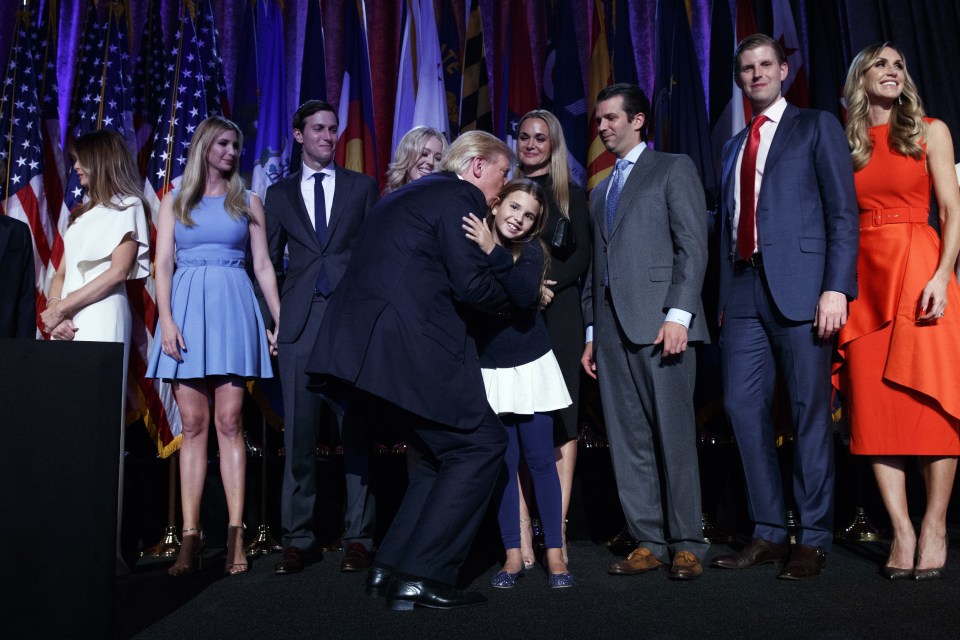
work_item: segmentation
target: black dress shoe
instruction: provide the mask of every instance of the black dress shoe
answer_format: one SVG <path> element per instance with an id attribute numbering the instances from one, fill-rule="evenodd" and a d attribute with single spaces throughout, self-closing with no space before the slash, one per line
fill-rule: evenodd
<path id="1" fill-rule="evenodd" d="M 319 554 L 313 553 L 295 546 L 283 548 L 280 560 L 275 564 L 274 569 L 275 574 L 282 575 L 299 573 L 304 567 L 308 563 L 319 559 Z"/>
<path id="2" fill-rule="evenodd" d="M 415 606 L 439 609 L 450 609 L 476 606 L 486 603 L 486 598 L 479 593 L 468 593 L 447 584 L 433 580 L 399 574 L 395 574 L 388 586 L 386 592 L 386 600 L 388 608 L 395 610 L 413 610 Z"/>
<path id="3" fill-rule="evenodd" d="M 382 566 L 372 565 L 368 571 L 365 577 L 364 585 L 365 593 L 369 596 L 376 598 L 382 597 L 385 595 L 388 584 L 392 579 L 395 573 L 390 569 Z"/>
<path id="4" fill-rule="evenodd" d="M 751 542 L 738 552 L 731 554 L 719 556 L 713 559 L 711 566 L 729 569 L 743 569 L 776 562 L 787 557 L 788 546 L 784 544 L 778 544 L 759 538 L 753 538 Z"/>
<path id="5" fill-rule="evenodd" d="M 345 557 L 341 564 L 340 569 L 343 572 L 355 572 L 365 570 L 371 566 L 373 555 L 362 543 L 355 542 L 348 545 L 345 551 Z"/>
<path id="6" fill-rule="evenodd" d="M 791 545 L 789 560 L 782 569 L 778 577 L 782 579 L 793 580 L 801 580 L 819 576 L 822 572 L 825 562 L 825 553 L 822 548 L 799 544 Z"/>

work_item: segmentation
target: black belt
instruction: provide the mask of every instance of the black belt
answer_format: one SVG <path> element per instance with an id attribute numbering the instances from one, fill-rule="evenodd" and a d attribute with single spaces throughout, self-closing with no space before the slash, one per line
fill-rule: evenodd
<path id="1" fill-rule="evenodd" d="M 741 273 L 748 269 L 762 270 L 763 264 L 762 254 L 759 252 L 752 254 L 748 260 L 738 259 L 733 262 L 734 273 Z"/>

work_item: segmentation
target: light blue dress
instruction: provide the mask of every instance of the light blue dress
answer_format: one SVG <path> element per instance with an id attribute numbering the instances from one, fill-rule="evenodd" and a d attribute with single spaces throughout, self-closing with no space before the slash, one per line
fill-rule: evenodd
<path id="1" fill-rule="evenodd" d="M 268 378 L 273 376 L 264 321 L 245 267 L 246 250 L 249 236 L 248 222 L 243 218 L 235 220 L 224 210 L 224 196 L 206 196 L 190 214 L 196 225 L 188 228 L 179 221 L 175 222 L 176 267 L 172 280 L 171 303 L 173 320 L 180 329 L 186 346 L 182 364 L 161 351 L 162 330 L 159 325 L 152 347 L 146 377 L 176 380 L 201 378 L 218 375 L 232 375 L 247 378 Z"/>

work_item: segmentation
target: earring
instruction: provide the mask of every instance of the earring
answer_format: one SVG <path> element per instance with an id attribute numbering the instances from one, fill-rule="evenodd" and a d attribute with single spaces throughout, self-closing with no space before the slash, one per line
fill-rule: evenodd
<path id="1" fill-rule="evenodd" d="M 898 95 L 897 103 L 898 105 L 902 105 L 903 101 L 902 100 L 902 93 L 899 97 Z"/>

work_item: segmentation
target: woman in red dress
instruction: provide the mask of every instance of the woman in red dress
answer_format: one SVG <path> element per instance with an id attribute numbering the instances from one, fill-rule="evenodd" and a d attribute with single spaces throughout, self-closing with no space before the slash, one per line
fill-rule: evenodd
<path id="1" fill-rule="evenodd" d="M 889 557 L 881 572 L 888 578 L 932 579 L 942 577 L 947 551 L 946 514 L 960 452 L 960 290 L 953 270 L 960 247 L 960 190 L 954 169 L 952 139 L 946 124 L 926 116 L 901 52 L 887 42 L 865 48 L 853 61 L 844 86 L 848 112 L 846 134 L 851 147 L 860 212 L 859 299 L 850 304 L 850 320 L 840 333 L 838 385 L 848 400 L 852 453 L 870 456 L 880 492 L 892 522 L 893 534 Z M 915 456 L 926 485 L 927 502 L 918 538 L 909 516 L 905 486 L 906 456 Z M 938 201 L 941 236 L 928 224 L 931 185 Z"/>

